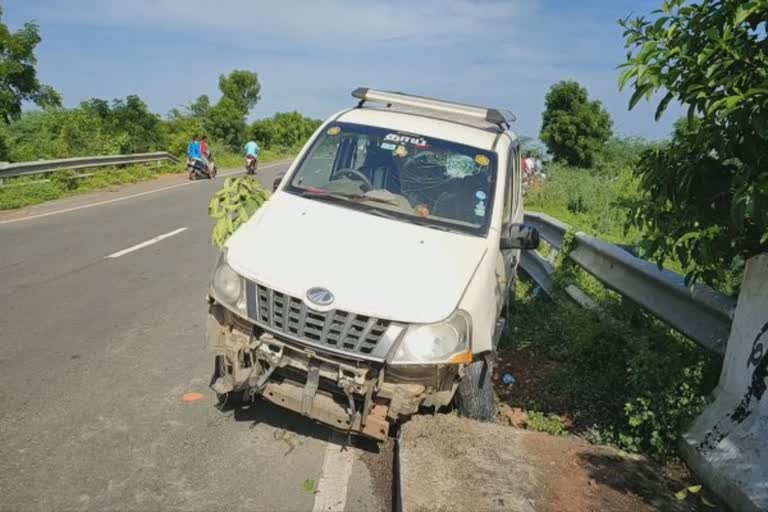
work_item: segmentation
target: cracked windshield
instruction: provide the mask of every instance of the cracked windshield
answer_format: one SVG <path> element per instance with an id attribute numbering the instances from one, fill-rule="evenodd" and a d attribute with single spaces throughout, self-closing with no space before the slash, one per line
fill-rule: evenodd
<path id="1" fill-rule="evenodd" d="M 495 161 L 492 153 L 463 145 L 429 137 L 346 123 L 336 123 L 329 127 L 316 142 L 290 183 L 292 192 L 319 198 L 329 197 L 396 213 L 418 220 L 462 228 L 484 228 L 491 216 L 491 203 L 496 172 Z"/>

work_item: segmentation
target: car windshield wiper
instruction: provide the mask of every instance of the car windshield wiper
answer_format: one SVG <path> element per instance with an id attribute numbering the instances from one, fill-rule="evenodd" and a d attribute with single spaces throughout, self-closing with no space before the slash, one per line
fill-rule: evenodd
<path id="1" fill-rule="evenodd" d="M 365 212 L 372 215 L 377 216 L 391 220 L 401 220 L 402 218 L 391 214 L 380 209 L 376 208 L 368 208 Z"/>
<path id="2" fill-rule="evenodd" d="M 450 232 L 455 232 L 455 230 L 441 224 L 434 222 L 428 220 L 422 217 L 407 219 L 413 224 L 420 225 L 426 227 L 434 229 L 441 231 Z"/>
<path id="3" fill-rule="evenodd" d="M 333 192 L 323 189 L 301 189 L 299 195 L 303 197 L 326 198 L 345 200 L 359 200 L 363 198 L 362 194 L 357 194 L 338 192 Z"/>

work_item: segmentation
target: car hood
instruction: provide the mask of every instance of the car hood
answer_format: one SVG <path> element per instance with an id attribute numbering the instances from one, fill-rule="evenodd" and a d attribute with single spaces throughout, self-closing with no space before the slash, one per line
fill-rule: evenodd
<path id="1" fill-rule="evenodd" d="M 307 290 L 314 287 L 323 287 L 331 291 L 335 298 L 331 307 L 356 313 L 399 322 L 428 323 L 445 319 L 455 310 L 469 282 L 485 253 L 485 239 L 379 217 L 352 208 L 297 196 L 278 191 L 260 210 L 233 235 L 228 243 L 228 261 L 234 270 L 245 277 L 281 292 L 304 300 Z"/>

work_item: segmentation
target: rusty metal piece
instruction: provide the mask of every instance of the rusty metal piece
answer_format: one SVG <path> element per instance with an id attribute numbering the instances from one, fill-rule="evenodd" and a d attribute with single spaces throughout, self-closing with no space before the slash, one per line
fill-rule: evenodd
<path id="1" fill-rule="evenodd" d="M 307 381 L 303 389 L 302 393 L 301 414 L 305 416 L 311 416 L 313 402 L 319 386 L 319 367 L 318 363 L 311 362 L 307 375 Z"/>
<path id="2" fill-rule="evenodd" d="M 389 429 L 389 422 L 383 417 L 378 414 L 372 414 L 367 418 L 365 427 L 362 427 L 360 415 L 356 415 L 354 421 L 350 423 L 349 416 L 345 407 L 338 403 L 331 397 L 322 392 L 318 392 L 315 396 L 313 404 L 311 417 L 316 420 L 333 428 L 344 432 L 349 431 L 364 435 L 379 440 L 386 440 Z M 281 407 L 301 413 L 303 387 L 287 381 L 268 381 L 262 394 L 263 398 Z"/>

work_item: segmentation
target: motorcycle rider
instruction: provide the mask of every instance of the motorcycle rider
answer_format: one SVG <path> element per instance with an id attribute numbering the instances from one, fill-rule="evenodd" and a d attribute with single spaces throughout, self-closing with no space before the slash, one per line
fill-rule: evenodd
<path id="1" fill-rule="evenodd" d="M 198 135 L 194 134 L 191 141 L 188 146 L 187 154 L 190 161 L 201 158 L 201 148 L 200 143 L 198 140 Z"/>
<path id="2" fill-rule="evenodd" d="M 254 172 L 258 164 L 258 157 L 260 149 L 257 143 L 251 140 L 245 145 L 245 150 L 247 166 L 248 168 L 248 163 L 250 163 L 250 159 L 255 159 Z"/>

